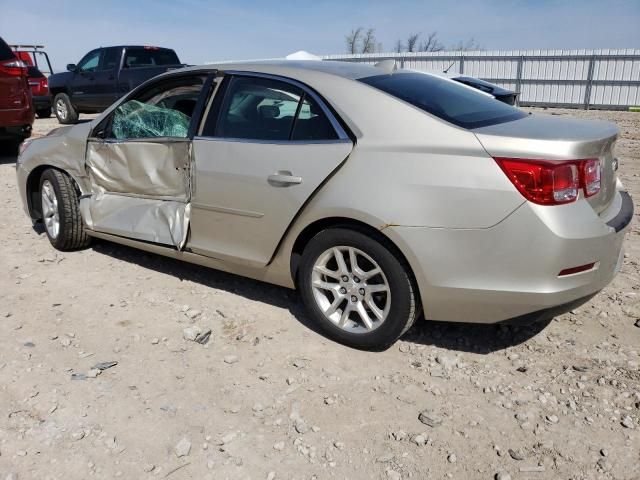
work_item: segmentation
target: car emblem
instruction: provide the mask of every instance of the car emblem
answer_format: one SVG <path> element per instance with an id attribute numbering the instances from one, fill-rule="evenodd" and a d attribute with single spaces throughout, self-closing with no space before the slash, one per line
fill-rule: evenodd
<path id="1" fill-rule="evenodd" d="M 618 159 L 616 158 L 614 158 L 612 162 L 612 168 L 613 172 L 616 172 L 618 169 Z"/>

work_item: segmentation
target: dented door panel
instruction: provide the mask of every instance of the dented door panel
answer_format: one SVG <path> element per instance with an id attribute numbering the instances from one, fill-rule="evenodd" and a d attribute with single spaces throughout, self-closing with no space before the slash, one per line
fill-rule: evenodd
<path id="1" fill-rule="evenodd" d="M 191 141 L 187 139 L 174 139 L 160 138 L 122 142 L 114 141 L 90 141 L 87 146 L 86 167 L 91 185 L 91 195 L 80 199 L 81 214 L 89 228 L 96 231 L 182 248 L 186 239 L 190 215 L 190 173 Z"/>

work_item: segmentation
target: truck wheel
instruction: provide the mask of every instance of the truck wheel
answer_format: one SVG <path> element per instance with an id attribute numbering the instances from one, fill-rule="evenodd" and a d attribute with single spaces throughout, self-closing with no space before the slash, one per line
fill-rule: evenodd
<path id="1" fill-rule="evenodd" d="M 73 106 L 67 94 L 63 93 L 60 93 L 55 96 L 54 100 L 54 104 L 55 114 L 60 124 L 75 124 L 78 119 L 78 113 Z"/>
<path id="2" fill-rule="evenodd" d="M 52 246 L 59 250 L 73 250 L 83 248 L 89 245 L 91 239 L 87 234 L 79 210 L 79 199 L 71 178 L 59 170 L 47 169 L 40 178 L 40 195 L 43 220 L 47 236 Z"/>
<path id="3" fill-rule="evenodd" d="M 52 109 L 50 106 L 49 108 L 41 109 L 40 109 L 36 111 L 38 118 L 50 118 L 52 114 Z"/>

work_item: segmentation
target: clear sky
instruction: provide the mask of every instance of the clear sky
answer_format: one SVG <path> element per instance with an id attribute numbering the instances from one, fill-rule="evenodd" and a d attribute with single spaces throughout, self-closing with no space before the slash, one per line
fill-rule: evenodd
<path id="1" fill-rule="evenodd" d="M 461 0 L 421 1 L 399 0 L 322 0 L 308 1 L 210 0 L 0 0 L 0 35 L 9 43 L 40 43 L 46 45 L 55 67 L 77 62 L 83 54 L 95 47 L 122 44 L 148 44 L 175 48 L 183 62 L 195 64 L 211 61 L 280 57 L 300 49 L 317 54 L 345 53 L 344 37 L 353 27 L 375 27 L 377 40 L 382 43 L 384 51 L 392 51 L 398 38 L 405 39 L 411 33 L 437 31 L 440 41 L 448 47 L 473 37 L 484 49 L 551 49 L 640 48 L 640 0 L 529 0 Z"/>

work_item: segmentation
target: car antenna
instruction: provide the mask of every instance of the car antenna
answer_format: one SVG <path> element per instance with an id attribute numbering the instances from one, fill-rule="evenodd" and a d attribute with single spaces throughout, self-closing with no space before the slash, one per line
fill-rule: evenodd
<path id="1" fill-rule="evenodd" d="M 453 62 L 442 72 L 446 74 L 450 69 L 456 62 L 456 61 Z"/>

